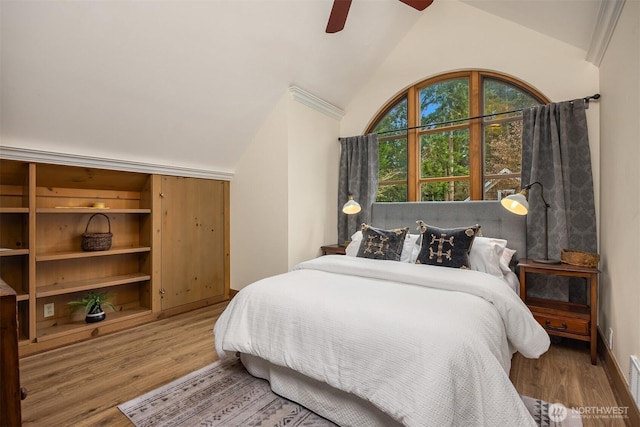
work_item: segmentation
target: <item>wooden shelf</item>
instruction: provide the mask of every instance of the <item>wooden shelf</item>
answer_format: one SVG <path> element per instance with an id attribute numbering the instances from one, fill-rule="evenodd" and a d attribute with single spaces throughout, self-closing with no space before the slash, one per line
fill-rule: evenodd
<path id="1" fill-rule="evenodd" d="M 35 213 L 42 214 L 88 214 L 92 213 L 117 214 L 147 214 L 151 213 L 151 209 L 114 209 L 83 207 L 57 207 L 53 208 L 37 208 Z"/>
<path id="2" fill-rule="evenodd" d="M 30 290 L 29 305 L 36 307 L 29 311 L 29 336 L 36 352 L 92 337 L 98 327 L 101 334 L 123 329 L 148 321 L 154 309 L 151 290 L 154 280 L 151 268 L 153 216 L 153 176 L 146 173 L 130 172 L 39 163 L 29 165 L 28 210 L 31 260 L 35 259 L 35 267 L 29 280 Z M 61 309 L 44 319 L 42 315 L 43 306 L 48 303 L 64 305 L 79 294 L 101 290 L 111 294 L 118 311 L 107 313 L 107 319 L 96 324 L 86 324 L 83 316 L 69 315 L 69 310 Z M 103 214 L 110 217 L 109 229 L 113 234 L 112 247 L 105 251 L 81 251 L 80 236 L 88 218 L 94 214 Z M 94 228 L 106 231 L 106 221 L 100 220 Z M 4 202 L 17 205 L 22 200 L 14 197 Z M 98 202 L 103 207 L 95 207 Z"/>
<path id="3" fill-rule="evenodd" d="M 29 249 L 11 249 L 9 250 L 0 250 L 0 257 L 11 256 L 28 255 L 29 253 Z"/>
<path id="4" fill-rule="evenodd" d="M 98 323 L 88 323 L 81 321 L 59 324 L 37 330 L 37 336 L 36 341 L 39 342 L 56 339 L 66 335 L 74 334 L 78 332 L 100 328 L 107 326 L 111 324 L 131 319 L 137 317 L 145 316 L 151 313 L 150 309 L 142 307 L 113 312 L 109 311 L 105 311 L 107 316 L 105 320 Z"/>
<path id="5" fill-rule="evenodd" d="M 150 252 L 151 248 L 149 247 L 132 247 L 130 248 L 118 248 L 105 251 L 71 251 L 40 254 L 36 254 L 36 261 L 40 262 L 62 260 L 86 258 L 127 254 L 146 252 Z"/>
<path id="6" fill-rule="evenodd" d="M 16 296 L 17 302 L 24 301 L 28 301 L 29 299 L 30 298 L 28 293 L 17 293 L 17 298 Z"/>
<path id="7" fill-rule="evenodd" d="M 29 208 L 25 207 L 0 207 L 0 213 L 17 214 L 24 214 L 29 213 Z"/>
<path id="8" fill-rule="evenodd" d="M 564 275 L 576 277 L 584 277 L 585 274 L 596 274 L 600 271 L 596 268 L 593 268 L 568 264 L 565 263 L 549 264 L 537 262 L 529 259 L 523 259 L 519 261 L 519 265 L 527 268 L 528 272 L 534 272 L 545 274 L 551 274 Z"/>
<path id="9" fill-rule="evenodd" d="M 570 313 L 576 317 L 589 319 L 590 313 L 590 308 L 585 305 L 568 302 L 528 297 L 525 302 L 533 311 L 534 307 L 538 311 L 550 314 L 559 315 Z"/>
<path id="10" fill-rule="evenodd" d="M 130 274 L 122 275 L 108 277 L 57 284 L 44 286 L 39 287 L 36 294 L 37 298 L 40 298 L 66 294 L 70 293 L 121 285 L 145 281 L 151 279 L 151 275 L 140 273 L 134 273 Z"/>

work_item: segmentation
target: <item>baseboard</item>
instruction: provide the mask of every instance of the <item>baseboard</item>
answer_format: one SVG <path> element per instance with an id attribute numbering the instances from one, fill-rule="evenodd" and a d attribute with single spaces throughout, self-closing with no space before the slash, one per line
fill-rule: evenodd
<path id="1" fill-rule="evenodd" d="M 631 427 L 636 426 L 640 426 L 640 411 L 634 401 L 624 376 L 616 360 L 603 339 L 603 332 L 598 327 L 598 340 L 597 347 L 604 369 L 617 400 L 621 407 L 627 407 L 627 414 L 628 418 L 625 421 L 627 426 Z"/>
<path id="2" fill-rule="evenodd" d="M 228 301 L 227 297 L 223 295 L 220 296 L 212 297 L 186 304 L 180 305 L 179 306 L 163 310 L 157 315 L 157 320 L 173 316 L 201 308 L 205 307 L 210 306 Z"/>

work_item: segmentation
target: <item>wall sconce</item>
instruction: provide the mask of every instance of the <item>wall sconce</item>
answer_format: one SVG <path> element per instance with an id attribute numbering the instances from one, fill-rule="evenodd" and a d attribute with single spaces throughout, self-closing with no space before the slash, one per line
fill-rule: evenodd
<path id="1" fill-rule="evenodd" d="M 361 210 L 361 206 L 354 200 L 353 199 L 353 195 L 349 194 L 348 201 L 344 204 L 342 209 L 343 213 L 350 215 L 359 213 Z"/>
<path id="2" fill-rule="evenodd" d="M 519 193 L 507 196 L 501 200 L 501 203 L 504 208 L 513 213 L 519 215 L 527 215 L 529 208 L 527 197 L 528 192 L 534 184 L 538 184 L 541 189 L 541 197 L 545 206 L 544 223 L 545 234 L 544 247 L 545 259 L 537 259 L 533 261 L 549 264 L 556 264 L 560 263 L 560 260 L 549 259 L 548 252 L 548 210 L 550 206 L 546 201 L 544 197 L 544 188 L 542 184 L 536 181 L 525 186 Z"/>

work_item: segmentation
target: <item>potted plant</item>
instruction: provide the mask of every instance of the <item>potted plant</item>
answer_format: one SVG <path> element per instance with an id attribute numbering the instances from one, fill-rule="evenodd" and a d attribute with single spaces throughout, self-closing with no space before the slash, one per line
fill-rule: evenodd
<path id="1" fill-rule="evenodd" d="M 115 311 L 115 307 L 107 300 L 110 296 L 105 293 L 99 292 L 89 292 L 82 300 L 70 301 L 68 304 L 72 306 L 75 310 L 80 307 L 85 307 L 85 319 L 86 323 L 92 323 L 99 322 L 105 319 L 106 315 L 102 308 L 103 305 L 109 308 L 113 311 Z"/>

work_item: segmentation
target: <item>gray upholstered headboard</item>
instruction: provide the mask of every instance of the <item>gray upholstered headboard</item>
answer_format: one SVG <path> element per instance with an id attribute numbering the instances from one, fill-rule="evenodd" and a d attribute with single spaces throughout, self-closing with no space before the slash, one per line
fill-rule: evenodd
<path id="1" fill-rule="evenodd" d="M 480 223 L 483 236 L 507 239 L 508 247 L 517 251 L 513 258 L 515 260 L 526 257 L 526 217 L 513 214 L 504 209 L 498 201 L 470 201 L 468 202 L 420 202 L 398 203 L 374 203 L 372 207 L 372 216 L 371 225 L 385 229 L 409 227 L 410 233 L 418 234 L 416 220 L 422 220 L 428 224 L 439 227 L 461 227 Z"/>

